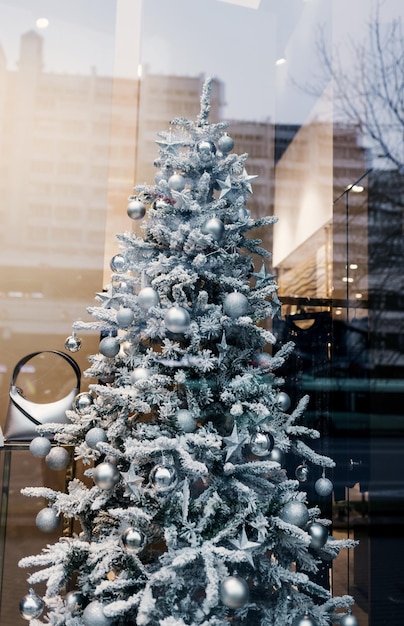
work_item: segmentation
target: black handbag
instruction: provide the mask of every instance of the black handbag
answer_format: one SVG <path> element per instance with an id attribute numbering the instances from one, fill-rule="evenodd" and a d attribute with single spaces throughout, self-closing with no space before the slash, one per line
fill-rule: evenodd
<path id="1" fill-rule="evenodd" d="M 81 372 L 79 367 L 75 360 L 69 355 L 62 352 L 50 350 L 43 351 L 32 353 L 22 358 L 16 365 L 13 371 L 9 394 L 10 400 L 5 424 L 4 435 L 4 441 L 31 441 L 37 434 L 36 427 L 52 423 L 62 424 L 67 423 L 66 411 L 72 407 L 73 400 L 79 392 L 81 379 Z M 45 403 L 36 403 L 24 397 L 21 391 L 16 385 L 17 378 L 20 371 L 23 366 L 34 357 L 45 353 L 50 353 L 55 354 L 62 358 L 71 366 L 76 376 L 76 386 L 63 398 L 53 402 Z"/>

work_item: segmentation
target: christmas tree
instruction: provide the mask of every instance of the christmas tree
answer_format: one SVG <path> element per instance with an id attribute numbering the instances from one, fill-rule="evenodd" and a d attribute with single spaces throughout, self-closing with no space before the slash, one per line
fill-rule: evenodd
<path id="1" fill-rule="evenodd" d="M 41 624 L 76 626 L 217 626 L 225 624 L 275 626 L 320 626 L 358 623 L 350 611 L 351 597 L 335 597 L 314 579 L 321 561 L 334 559 L 342 548 L 353 546 L 350 540 L 334 540 L 318 505 L 309 505 L 302 485 L 310 465 L 318 469 L 317 494 L 329 497 L 333 485 L 324 472 L 335 465 L 331 459 L 314 451 L 308 443 L 320 434 L 302 423 L 308 397 L 304 396 L 292 410 L 277 371 L 294 348 L 289 343 L 274 352 L 275 338 L 264 322 L 280 312 L 276 281 L 265 265 L 270 255 L 249 232 L 274 223 L 275 217 L 253 219 L 246 206 L 254 177 L 246 173 L 247 154 L 237 155 L 225 123 L 208 123 L 211 79 L 203 87 L 200 112 L 195 123 L 183 118 L 172 120 L 169 131 L 159 133 L 156 184 L 137 186 L 127 208 L 129 218 L 142 221 L 143 237 L 132 231 L 119 235 L 120 252 L 111 259 L 111 284 L 97 296 L 97 306 L 90 307 L 91 322 L 76 322 L 65 347 L 74 353 L 82 344 L 77 332 L 87 329 L 100 332 L 99 353 L 92 356 L 86 375 L 98 381 L 76 397 L 67 424 L 40 427 L 29 448 L 35 456 L 52 455 L 54 469 L 65 467 L 69 446 L 85 468 L 83 479 L 72 478 L 65 494 L 45 487 L 26 487 L 25 495 L 45 498 L 49 504 L 37 515 L 36 526 L 44 532 L 55 530 L 62 516 L 79 527 L 38 555 L 24 558 L 19 565 L 33 569 L 28 579 L 30 587 L 19 611 L 34 626 Z M 296 459 L 296 474 L 288 478 L 284 457 Z M 47 589 L 42 599 L 33 588 L 45 580 Z M 44 436 L 53 433 L 55 445 Z"/>

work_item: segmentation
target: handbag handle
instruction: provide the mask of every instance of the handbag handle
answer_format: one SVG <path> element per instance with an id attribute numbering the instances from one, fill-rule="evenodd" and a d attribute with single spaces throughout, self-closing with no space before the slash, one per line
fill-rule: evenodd
<path id="1" fill-rule="evenodd" d="M 74 359 L 69 355 L 65 353 L 59 351 L 53 350 L 45 350 L 32 353 L 24 357 L 15 365 L 12 376 L 11 383 L 12 386 L 15 386 L 16 380 L 21 369 L 27 362 L 36 356 L 46 353 L 56 354 L 66 360 L 73 369 L 77 379 L 77 388 L 80 388 L 81 376 L 81 371 L 78 365 Z"/>

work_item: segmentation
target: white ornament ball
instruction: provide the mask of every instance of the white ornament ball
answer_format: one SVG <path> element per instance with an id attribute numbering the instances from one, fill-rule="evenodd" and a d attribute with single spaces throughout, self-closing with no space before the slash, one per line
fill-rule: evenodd
<path id="1" fill-rule="evenodd" d="M 136 528 L 130 527 L 123 532 L 121 536 L 121 541 L 124 548 L 128 553 L 139 553 L 144 547 L 146 542 L 145 540 L 145 536 L 140 530 Z"/>
<path id="2" fill-rule="evenodd" d="M 329 534 L 327 529 L 324 525 L 317 522 L 313 522 L 307 526 L 307 531 L 311 538 L 310 547 L 317 549 L 322 548 L 326 543 L 328 539 Z"/>
<path id="3" fill-rule="evenodd" d="M 304 616 L 298 616 L 293 620 L 292 625 L 293 626 L 317 626 L 317 622 L 314 619 L 307 615 L 302 615 Z"/>
<path id="4" fill-rule="evenodd" d="M 115 337 L 107 336 L 109 337 L 104 337 L 101 341 L 99 345 L 99 352 L 104 356 L 110 358 L 114 357 L 119 353 L 120 349 L 120 344 L 119 340 Z"/>
<path id="5" fill-rule="evenodd" d="M 50 533 L 55 531 L 58 527 L 60 522 L 60 518 L 54 509 L 50 507 L 46 507 L 39 511 L 36 517 L 36 525 L 39 530 L 45 533 Z"/>
<path id="6" fill-rule="evenodd" d="M 137 199 L 134 199 L 129 202 L 127 209 L 127 213 L 130 218 L 134 220 L 142 219 L 145 216 L 146 208 L 143 202 Z"/>
<path id="7" fill-rule="evenodd" d="M 145 287 L 140 290 L 138 297 L 138 304 L 142 309 L 147 310 L 154 306 L 158 306 L 159 302 L 159 296 L 157 291 L 151 287 Z"/>
<path id="8" fill-rule="evenodd" d="M 84 626 L 111 626 L 114 621 L 110 618 L 106 617 L 104 611 L 104 606 L 98 601 L 96 600 L 89 603 L 83 612 L 82 618 Z"/>
<path id="9" fill-rule="evenodd" d="M 310 470 L 308 466 L 304 464 L 302 464 L 297 467 L 295 471 L 295 475 L 298 481 L 303 483 L 308 481 L 310 474 Z"/>
<path id="10" fill-rule="evenodd" d="M 225 133 L 219 138 L 218 143 L 218 147 L 220 151 L 224 154 L 228 153 L 229 152 L 233 149 L 234 145 L 234 140 L 226 133 Z"/>
<path id="11" fill-rule="evenodd" d="M 44 603 L 42 599 L 31 589 L 30 592 L 20 601 L 19 606 L 19 611 L 23 619 L 30 621 L 30 620 L 38 618 L 41 614 L 44 608 Z"/>
<path id="12" fill-rule="evenodd" d="M 180 192 L 184 189 L 185 185 L 186 182 L 184 177 L 180 174 L 173 174 L 168 180 L 168 184 L 170 188 L 176 191 Z"/>
<path id="13" fill-rule="evenodd" d="M 32 455 L 37 458 L 43 458 L 47 456 L 51 449 L 51 441 L 47 438 L 42 436 L 38 436 L 33 439 L 30 444 L 29 448 Z"/>
<path id="14" fill-rule="evenodd" d="M 269 455 L 274 446 L 274 438 L 270 433 L 258 432 L 251 437 L 250 445 L 250 449 L 253 455 L 260 457 L 267 456 Z"/>
<path id="15" fill-rule="evenodd" d="M 122 307 L 117 313 L 116 320 L 117 318 L 117 324 L 119 328 L 123 329 L 127 328 L 133 323 L 134 317 L 134 313 L 131 308 L 126 307 Z"/>
<path id="16" fill-rule="evenodd" d="M 340 621 L 340 626 L 359 626 L 358 620 L 357 619 L 352 613 L 348 613 L 348 614 L 342 617 Z"/>
<path id="17" fill-rule="evenodd" d="M 276 398 L 276 403 L 278 407 L 281 411 L 285 412 L 289 409 L 291 405 L 291 401 L 288 395 L 284 392 L 279 392 Z"/>
<path id="18" fill-rule="evenodd" d="M 110 262 L 110 267 L 112 271 L 118 273 L 122 273 L 126 271 L 128 266 L 127 262 L 122 254 L 118 254 L 114 256 L 113 256 Z"/>
<path id="19" fill-rule="evenodd" d="M 176 485 L 177 481 L 177 475 L 174 467 L 170 466 L 162 465 L 156 465 L 152 470 L 150 474 L 150 481 L 158 491 L 163 492 L 167 491 L 171 489 Z"/>
<path id="20" fill-rule="evenodd" d="M 281 519 L 287 523 L 295 525 L 302 528 L 306 525 L 309 519 L 309 514 L 307 508 L 305 504 L 298 501 L 294 501 L 292 500 L 285 504 L 280 513 Z"/>
<path id="21" fill-rule="evenodd" d="M 227 294 L 224 300 L 223 307 L 224 313 L 233 319 L 247 315 L 249 307 L 248 301 L 247 297 L 243 294 L 238 292 L 234 292 Z"/>
<path id="22" fill-rule="evenodd" d="M 187 310 L 182 307 L 178 306 L 173 306 L 166 312 L 164 320 L 167 330 L 175 334 L 180 334 L 185 333 L 188 329 L 190 322 L 190 316 Z"/>
<path id="23" fill-rule="evenodd" d="M 139 381 L 143 380 L 147 380 L 152 375 L 152 371 L 150 369 L 143 367 L 137 367 L 131 372 L 130 377 L 131 383 L 133 384 Z"/>
<path id="24" fill-rule="evenodd" d="M 222 239 L 224 232 L 225 228 L 223 223 L 220 219 L 216 217 L 212 217 L 204 222 L 201 229 L 202 233 L 206 235 L 211 235 L 214 240 L 218 242 Z"/>
<path id="25" fill-rule="evenodd" d="M 85 605 L 86 601 L 85 597 L 80 591 L 75 590 L 67 593 L 65 597 L 65 604 L 68 609 L 72 615 L 74 615 L 82 610 Z"/>
<path id="26" fill-rule="evenodd" d="M 91 448 L 96 450 L 98 443 L 107 441 L 107 436 L 105 431 L 100 427 L 92 427 L 86 434 L 85 438 L 86 444 Z"/>
<path id="27" fill-rule="evenodd" d="M 73 353 L 77 352 L 80 350 L 82 342 L 80 338 L 79 338 L 74 335 L 68 336 L 65 342 L 65 348 L 69 351 Z"/>
<path id="28" fill-rule="evenodd" d="M 102 462 L 94 468 L 93 475 L 93 480 L 96 485 L 100 488 L 104 490 L 110 490 L 119 482 L 120 478 L 120 473 L 115 465 L 109 462 Z"/>
<path id="29" fill-rule="evenodd" d="M 197 421 L 189 410 L 185 409 L 181 409 L 177 411 L 177 412 L 175 417 L 178 425 L 185 433 L 190 433 L 194 432 L 197 428 Z"/>
<path id="30" fill-rule="evenodd" d="M 58 471 L 63 470 L 67 468 L 70 462 L 70 455 L 67 449 L 58 446 L 52 448 L 45 458 L 45 462 L 50 469 L 54 471 Z"/>
<path id="31" fill-rule="evenodd" d="M 93 404 L 94 399 L 91 393 L 87 392 L 82 392 L 75 397 L 73 403 L 73 409 L 82 415 L 88 412 L 89 409 Z"/>
<path id="32" fill-rule="evenodd" d="M 320 477 L 315 483 L 315 490 L 318 495 L 325 497 L 331 495 L 331 494 L 333 490 L 333 483 L 328 478 L 324 477 Z"/>
<path id="33" fill-rule="evenodd" d="M 248 602 L 249 598 L 249 588 L 245 580 L 237 576 L 229 576 L 220 584 L 220 598 L 224 605 L 232 609 L 240 608 Z"/>

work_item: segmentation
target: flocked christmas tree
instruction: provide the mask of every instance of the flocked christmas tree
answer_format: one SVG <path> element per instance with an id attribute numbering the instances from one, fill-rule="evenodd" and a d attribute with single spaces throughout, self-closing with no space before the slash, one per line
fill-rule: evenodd
<path id="1" fill-rule="evenodd" d="M 315 452 L 309 444 L 319 433 L 302 425 L 307 396 L 292 410 L 276 371 L 294 347 L 290 344 L 273 354 L 274 336 L 262 323 L 280 312 L 276 283 L 264 264 L 269 255 L 256 239 L 246 237 L 254 228 L 272 225 L 274 217 L 252 219 L 246 206 L 254 177 L 246 172 L 247 154 L 237 155 L 225 123 L 208 123 L 211 80 L 205 81 L 197 122 L 175 119 L 168 131 L 159 133 L 156 184 L 137 186 L 127 208 L 130 219 L 142 220 L 143 238 L 132 232 L 119 235 L 120 252 L 111 259 L 111 283 L 107 291 L 97 295 L 97 305 L 88 309 L 95 321 L 75 323 L 65 346 L 74 353 L 82 343 L 76 332 L 85 329 L 97 330 L 103 338 L 86 374 L 100 382 L 76 397 L 66 425 L 39 428 L 39 435 L 53 433 L 56 444 L 51 448 L 47 437 L 37 436 L 30 445 L 35 456 L 51 455 L 56 469 L 66 464 L 66 446 L 73 446 L 75 458 L 83 462 L 88 479 L 71 479 L 66 494 L 44 487 L 24 488 L 25 495 L 47 498 L 49 505 L 37 515 L 36 525 L 45 532 L 55 530 L 61 517 L 79 522 L 79 530 L 44 549 L 41 555 L 24 558 L 19 565 L 35 570 L 28 578 L 31 588 L 19 606 L 22 616 L 34 626 L 43 623 L 60 626 L 186 626 L 217 626 L 231 623 L 248 626 L 320 626 L 358 623 L 349 608 L 351 597 L 337 598 L 313 580 L 321 559 L 331 559 L 352 542 L 334 540 L 318 506 L 309 506 L 302 486 L 308 465 L 318 466 L 317 494 L 329 496 L 333 484 L 324 474 L 334 461 Z M 296 458 L 297 474 L 287 477 L 284 456 Z M 40 598 L 33 586 L 46 580 L 45 596 Z M 251 255 L 262 259 L 254 272 Z"/>

